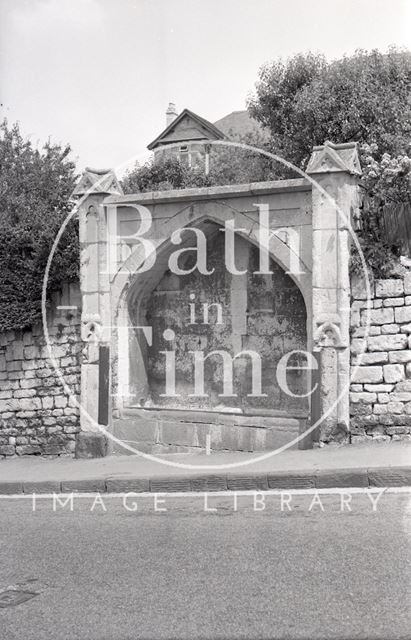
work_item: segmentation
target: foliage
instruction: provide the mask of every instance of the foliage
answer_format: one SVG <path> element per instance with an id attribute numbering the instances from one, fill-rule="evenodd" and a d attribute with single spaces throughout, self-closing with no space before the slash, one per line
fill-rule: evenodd
<path id="1" fill-rule="evenodd" d="M 362 174 L 361 185 L 364 190 L 364 194 L 360 224 L 359 235 L 365 259 L 368 265 L 377 276 L 382 277 L 389 275 L 395 264 L 395 259 L 400 253 L 399 244 L 390 244 L 385 236 L 384 211 L 384 205 L 404 203 L 411 205 L 411 158 L 406 155 L 392 156 L 387 153 L 381 155 L 376 144 L 363 144 L 360 149 L 362 161 Z M 354 272 L 361 273 L 362 268 L 358 253 L 354 252 L 352 258 L 352 268 Z"/>
<path id="2" fill-rule="evenodd" d="M 41 318 L 41 292 L 45 267 L 55 237 L 62 223 L 71 209 L 70 197 L 76 181 L 74 162 L 69 159 L 70 147 L 47 142 L 41 150 L 34 147 L 30 141 L 23 139 L 17 124 L 10 127 L 5 120 L 0 126 L 0 242 L 2 248 L 0 254 L 0 330 L 28 328 Z M 53 260 L 48 286 L 48 295 L 60 288 L 62 281 L 72 281 L 78 279 L 79 261 L 78 222 L 73 220 L 64 233 Z"/>
<path id="3" fill-rule="evenodd" d="M 152 158 L 145 164 L 141 166 L 138 165 L 126 175 L 122 182 L 125 193 L 135 193 L 156 190 L 165 190 L 233 184 L 276 179 L 280 174 L 275 162 L 257 152 L 248 149 L 225 145 L 214 145 L 210 144 L 210 169 L 209 174 L 205 175 L 203 163 L 195 167 L 190 167 L 175 157 L 165 157 L 156 161 Z M 262 136 L 248 134 L 242 137 L 230 134 L 230 141 L 263 149 L 266 141 Z"/>
<path id="4" fill-rule="evenodd" d="M 407 202 L 409 185 L 409 158 L 411 123 L 411 52 L 391 48 L 388 53 L 358 51 L 337 61 L 327 62 L 322 55 L 300 54 L 284 62 L 280 60 L 264 66 L 261 70 L 255 93 L 248 103 L 250 114 L 270 131 L 272 148 L 299 167 L 305 168 L 313 146 L 323 144 L 325 140 L 341 143 L 351 141 L 360 142 L 360 158 L 364 173 L 362 184 L 364 191 L 363 223 L 359 236 L 368 261 L 376 274 L 382 275 L 387 261 L 386 250 L 390 256 L 395 254 L 396 249 L 385 244 L 380 217 L 384 202 Z"/>

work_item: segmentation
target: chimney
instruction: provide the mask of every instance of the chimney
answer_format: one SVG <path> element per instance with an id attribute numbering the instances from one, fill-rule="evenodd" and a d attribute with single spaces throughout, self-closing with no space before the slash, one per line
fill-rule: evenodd
<path id="1" fill-rule="evenodd" d="M 166 114 L 166 125 L 167 127 L 174 121 L 178 114 L 176 109 L 176 105 L 174 103 L 170 102 L 167 109 Z"/>

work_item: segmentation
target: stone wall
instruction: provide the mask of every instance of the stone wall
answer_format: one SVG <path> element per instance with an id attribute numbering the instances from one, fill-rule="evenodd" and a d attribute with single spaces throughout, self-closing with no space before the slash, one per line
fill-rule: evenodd
<path id="1" fill-rule="evenodd" d="M 351 429 L 352 442 L 375 440 L 411 440 L 411 273 L 403 269 L 396 278 L 377 280 L 371 284 L 371 301 L 367 301 L 364 283 L 353 283 L 352 292 L 351 321 L 351 355 L 352 375 L 350 399 Z M 368 336 L 366 335 L 368 307 L 370 322 Z M 359 365 L 358 370 L 354 370 L 354 365 Z"/>
<path id="2" fill-rule="evenodd" d="M 48 351 L 41 324 L 27 331 L 11 331 L 0 334 L 0 457 L 18 455 L 69 455 L 74 453 L 76 433 L 80 430 L 79 421 L 79 411 L 73 399 L 80 396 L 80 359 L 82 346 L 80 334 L 81 300 L 79 288 L 75 285 L 65 285 L 61 293 L 54 296 L 48 320 L 50 340 L 55 358 L 71 394 L 66 393 L 48 356 Z M 60 305 L 71 309 L 59 309 Z"/>

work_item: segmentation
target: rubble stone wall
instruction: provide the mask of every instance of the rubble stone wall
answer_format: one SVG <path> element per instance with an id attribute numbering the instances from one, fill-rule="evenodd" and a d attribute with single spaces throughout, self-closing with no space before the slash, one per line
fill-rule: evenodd
<path id="1" fill-rule="evenodd" d="M 80 387 L 80 359 L 82 346 L 80 333 L 81 297 L 78 285 L 65 285 L 61 293 L 54 296 L 49 315 L 48 326 L 53 355 L 71 393 L 66 392 L 50 359 L 46 342 L 41 324 L 26 331 L 10 331 L 0 334 L 0 457 L 19 455 L 72 455 L 74 451 L 76 434 L 80 430 L 79 411 L 75 404 L 75 398 L 79 399 Z"/>
<path id="2" fill-rule="evenodd" d="M 359 283 L 352 287 L 351 324 L 351 354 L 352 376 L 350 392 L 351 436 L 353 442 L 373 440 L 411 440 L 411 273 L 404 273 L 397 278 L 377 280 L 371 284 L 371 298 L 368 302 L 365 287 Z M 368 312 L 369 316 L 368 336 L 366 332 Z"/>

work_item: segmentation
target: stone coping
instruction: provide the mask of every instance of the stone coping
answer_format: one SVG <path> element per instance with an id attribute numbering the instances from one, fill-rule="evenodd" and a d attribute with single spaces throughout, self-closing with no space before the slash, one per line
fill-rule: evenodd
<path id="1" fill-rule="evenodd" d="M 181 189 L 130 194 L 122 196 L 113 195 L 105 198 L 102 204 L 126 204 L 130 202 L 140 202 L 151 203 L 170 202 L 182 200 L 206 200 L 218 197 L 230 197 L 254 195 L 263 195 L 274 193 L 304 191 L 310 191 L 312 187 L 310 182 L 304 178 L 259 182 L 221 186 Z"/>

